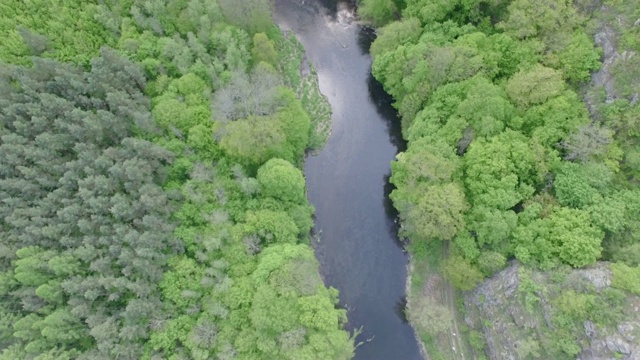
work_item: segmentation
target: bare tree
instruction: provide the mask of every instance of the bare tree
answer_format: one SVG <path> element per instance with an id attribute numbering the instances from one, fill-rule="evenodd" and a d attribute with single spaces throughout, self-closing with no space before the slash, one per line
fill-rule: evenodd
<path id="1" fill-rule="evenodd" d="M 214 98 L 212 104 L 214 117 L 224 122 L 246 118 L 252 115 L 259 116 L 268 115 L 272 113 L 279 107 L 278 96 L 278 87 L 281 83 L 280 78 L 275 74 L 265 69 L 259 67 L 250 75 L 241 72 L 235 73 L 229 83 L 214 94 Z"/>
<path id="2" fill-rule="evenodd" d="M 585 162 L 594 156 L 601 155 L 607 152 L 607 147 L 612 141 L 613 131 L 602 127 L 594 122 L 581 127 L 574 133 L 568 136 L 560 145 L 566 152 L 564 156 L 565 160 Z"/>

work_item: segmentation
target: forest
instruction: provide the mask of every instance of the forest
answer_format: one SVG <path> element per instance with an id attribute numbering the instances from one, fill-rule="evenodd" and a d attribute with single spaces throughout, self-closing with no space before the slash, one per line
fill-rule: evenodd
<path id="1" fill-rule="evenodd" d="M 640 192 L 638 178 L 640 174 L 638 121 L 640 112 L 638 66 L 640 5 L 637 1 L 497 0 L 445 1 L 421 0 L 365 0 L 360 3 L 359 14 L 379 28 L 377 40 L 371 45 L 374 75 L 394 99 L 409 148 L 393 161 L 391 182 L 397 187 L 390 196 L 402 220 L 401 236 L 409 239 L 414 271 L 410 297 L 416 305 L 408 315 L 433 358 L 448 358 L 437 349 L 437 336 L 445 332 L 429 322 L 450 318 L 426 309 L 418 294 L 427 272 L 438 271 L 457 288 L 467 292 L 514 262 L 522 265 L 522 271 L 540 271 L 558 275 L 607 261 L 613 274 L 612 288 L 604 293 L 587 288 L 559 290 L 553 303 L 552 320 L 529 341 L 530 349 L 518 358 L 572 359 L 580 352 L 584 321 L 592 321 L 601 326 L 614 325 L 623 319 L 621 309 L 627 295 L 640 295 Z M 614 34 L 620 56 L 611 59 L 599 76 L 608 76 L 610 80 L 591 81 L 591 76 L 603 67 L 603 48 L 594 44 L 594 35 L 604 29 Z M 477 355 L 484 358 L 483 341 L 476 331 Z M 541 287 L 528 291 L 540 302 Z"/>
<path id="2" fill-rule="evenodd" d="M 306 150 L 320 147 L 327 135 L 327 104 L 313 87 L 314 81 L 300 76 L 301 46 L 291 34 L 282 33 L 272 22 L 270 3 L 263 0 L 144 0 L 43 1 L 0 0 L 0 186 L 0 359 L 350 359 L 354 351 L 353 337 L 343 329 L 347 312 L 337 307 L 338 291 L 324 286 L 309 240 L 314 208 L 307 202 L 301 164 Z"/>

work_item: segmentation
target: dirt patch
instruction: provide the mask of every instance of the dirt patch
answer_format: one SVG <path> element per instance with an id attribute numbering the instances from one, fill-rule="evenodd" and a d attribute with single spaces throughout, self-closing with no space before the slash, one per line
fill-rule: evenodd
<path id="1" fill-rule="evenodd" d="M 440 273 L 436 268 L 413 258 L 410 260 L 409 273 L 407 281 L 407 314 L 410 321 L 415 330 L 418 341 L 421 346 L 421 351 L 425 359 L 436 360 L 442 359 L 453 360 L 476 359 L 465 339 L 466 335 L 461 329 L 466 328 L 464 324 L 464 316 L 460 312 L 457 306 L 458 292 Z M 423 280 L 418 288 L 412 282 L 412 276 L 418 276 Z M 444 259 L 449 254 L 446 241 L 442 248 L 442 255 Z"/>

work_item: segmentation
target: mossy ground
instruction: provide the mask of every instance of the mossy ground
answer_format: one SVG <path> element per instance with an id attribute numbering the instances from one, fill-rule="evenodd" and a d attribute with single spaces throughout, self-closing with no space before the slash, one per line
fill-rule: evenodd
<path id="1" fill-rule="evenodd" d="M 280 56 L 278 63 L 279 69 L 284 75 L 285 84 L 296 92 L 297 97 L 301 100 L 304 110 L 309 114 L 311 121 L 311 127 L 308 148 L 312 151 L 316 151 L 320 150 L 329 138 L 331 131 L 331 108 L 327 99 L 320 91 L 318 84 L 318 79 L 316 71 L 312 64 L 307 61 L 303 47 L 292 32 L 282 31 L 278 29 L 273 29 L 274 34 L 270 34 L 271 38 L 277 39 L 276 43 Z"/>
<path id="2" fill-rule="evenodd" d="M 469 342 L 468 329 L 464 324 L 464 305 L 456 299 L 461 299 L 461 292 L 454 290 L 441 274 L 440 267 L 446 249 L 441 242 L 432 242 L 420 249 L 409 246 L 411 255 L 407 285 L 407 317 L 415 329 L 417 337 L 427 358 L 431 360 L 447 360 L 477 358 Z"/>

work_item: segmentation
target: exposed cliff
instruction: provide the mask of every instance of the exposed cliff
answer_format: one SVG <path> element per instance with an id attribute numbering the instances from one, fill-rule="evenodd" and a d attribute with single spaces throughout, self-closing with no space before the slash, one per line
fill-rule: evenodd
<path id="1" fill-rule="evenodd" d="M 552 272 L 530 271 L 515 263 L 486 281 L 473 291 L 467 293 L 464 300 L 466 309 L 465 322 L 477 335 L 481 334 L 486 342 L 485 353 L 490 359 L 560 359 L 577 358 L 583 360 L 594 359 L 640 359 L 640 297 L 612 287 L 612 272 L 608 263 L 600 263 L 590 268 L 575 270 L 566 269 Z"/>

